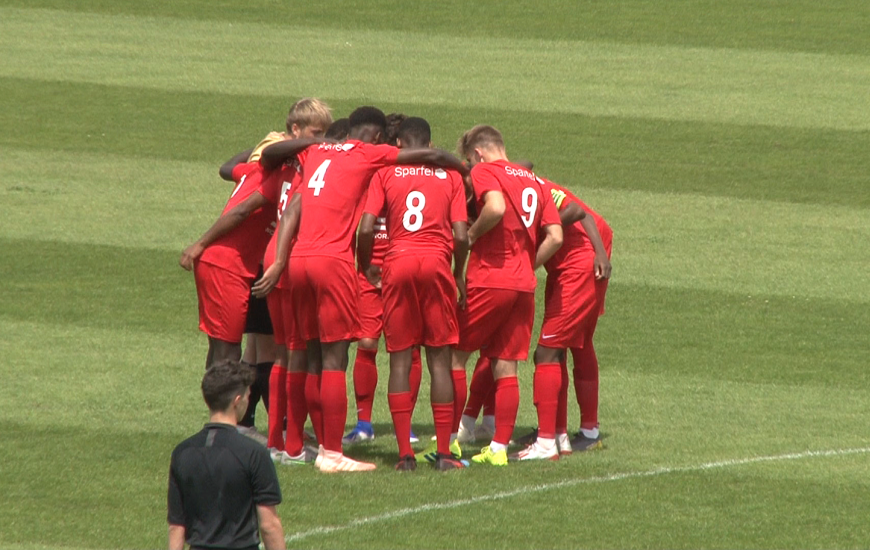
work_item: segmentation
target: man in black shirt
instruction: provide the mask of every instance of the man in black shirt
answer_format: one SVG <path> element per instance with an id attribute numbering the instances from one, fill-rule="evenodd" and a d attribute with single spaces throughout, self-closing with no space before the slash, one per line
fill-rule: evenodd
<path id="1" fill-rule="evenodd" d="M 237 432 L 236 424 L 246 411 L 251 385 L 255 379 L 254 371 L 236 361 L 225 361 L 215 364 L 207 370 L 202 382 L 202 393 L 210 412 L 210 422 L 198 433 L 178 445 L 172 453 L 169 478 L 168 501 L 169 550 L 183 550 L 185 541 L 192 549 L 205 548 L 212 549 L 257 550 L 261 533 L 266 550 L 285 550 L 283 529 L 275 507 L 282 499 L 274 465 L 266 448 Z"/>

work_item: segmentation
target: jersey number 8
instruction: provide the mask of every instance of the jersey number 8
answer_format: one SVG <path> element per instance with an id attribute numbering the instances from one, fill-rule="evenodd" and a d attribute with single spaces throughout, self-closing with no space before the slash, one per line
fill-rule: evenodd
<path id="1" fill-rule="evenodd" d="M 418 191 L 411 191 L 406 198 L 406 204 L 407 210 L 403 217 L 403 226 L 407 231 L 414 232 L 420 229 L 423 223 L 423 219 L 422 210 L 425 205 L 426 200 L 424 195 Z"/>

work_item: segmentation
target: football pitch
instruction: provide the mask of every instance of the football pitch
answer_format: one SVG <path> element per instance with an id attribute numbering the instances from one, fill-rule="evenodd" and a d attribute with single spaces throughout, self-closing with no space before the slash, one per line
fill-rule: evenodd
<path id="1" fill-rule="evenodd" d="M 435 145 L 452 150 L 461 132 L 481 122 L 502 130 L 510 157 L 531 159 L 538 173 L 567 186 L 606 218 L 614 229 L 613 276 L 595 341 L 601 366 L 601 427 L 606 449 L 550 462 L 399 475 L 386 396 L 387 354 L 379 353 L 380 379 L 374 414 L 376 439 L 347 453 L 379 464 L 373 474 L 324 475 L 311 468 L 278 466 L 284 501 L 278 508 L 291 548 L 869 548 L 870 538 L 870 6 L 865 0 L 480 1 L 464 2 L 213 0 L 0 0 L 0 395 L 0 548 L 14 550 L 145 549 L 166 547 L 166 488 L 170 451 L 208 419 L 199 391 L 207 339 L 198 331 L 194 277 L 176 264 L 181 251 L 213 222 L 232 189 L 216 175 L 219 164 L 282 125 L 288 107 L 303 95 L 324 98 L 338 117 L 365 103 L 430 120 Z M 521 400 L 516 435 L 535 426 L 531 361 L 520 366 Z M 432 433 L 426 374 L 413 428 L 426 441 Z M 571 431 L 580 424 L 572 390 L 568 406 Z M 355 421 L 351 394 L 348 427 Z"/>

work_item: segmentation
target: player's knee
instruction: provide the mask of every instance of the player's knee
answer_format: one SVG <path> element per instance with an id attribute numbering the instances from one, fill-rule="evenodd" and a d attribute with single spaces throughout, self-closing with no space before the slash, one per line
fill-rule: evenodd
<path id="1" fill-rule="evenodd" d="M 547 363 L 560 363 L 563 351 L 564 350 L 542 346 L 538 346 L 534 353 L 534 361 L 536 365 Z"/>
<path id="2" fill-rule="evenodd" d="M 370 338 L 363 338 L 359 340 L 358 345 L 359 349 L 372 350 L 378 350 L 378 340 Z"/>

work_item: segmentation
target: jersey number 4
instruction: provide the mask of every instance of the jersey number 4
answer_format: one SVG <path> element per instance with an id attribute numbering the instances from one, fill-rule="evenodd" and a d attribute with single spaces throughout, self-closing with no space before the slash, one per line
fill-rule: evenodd
<path id="1" fill-rule="evenodd" d="M 307 187 L 314 190 L 313 196 L 319 196 L 320 193 L 325 184 L 325 174 L 332 160 L 328 159 L 323 162 L 316 170 L 308 182 Z"/>

